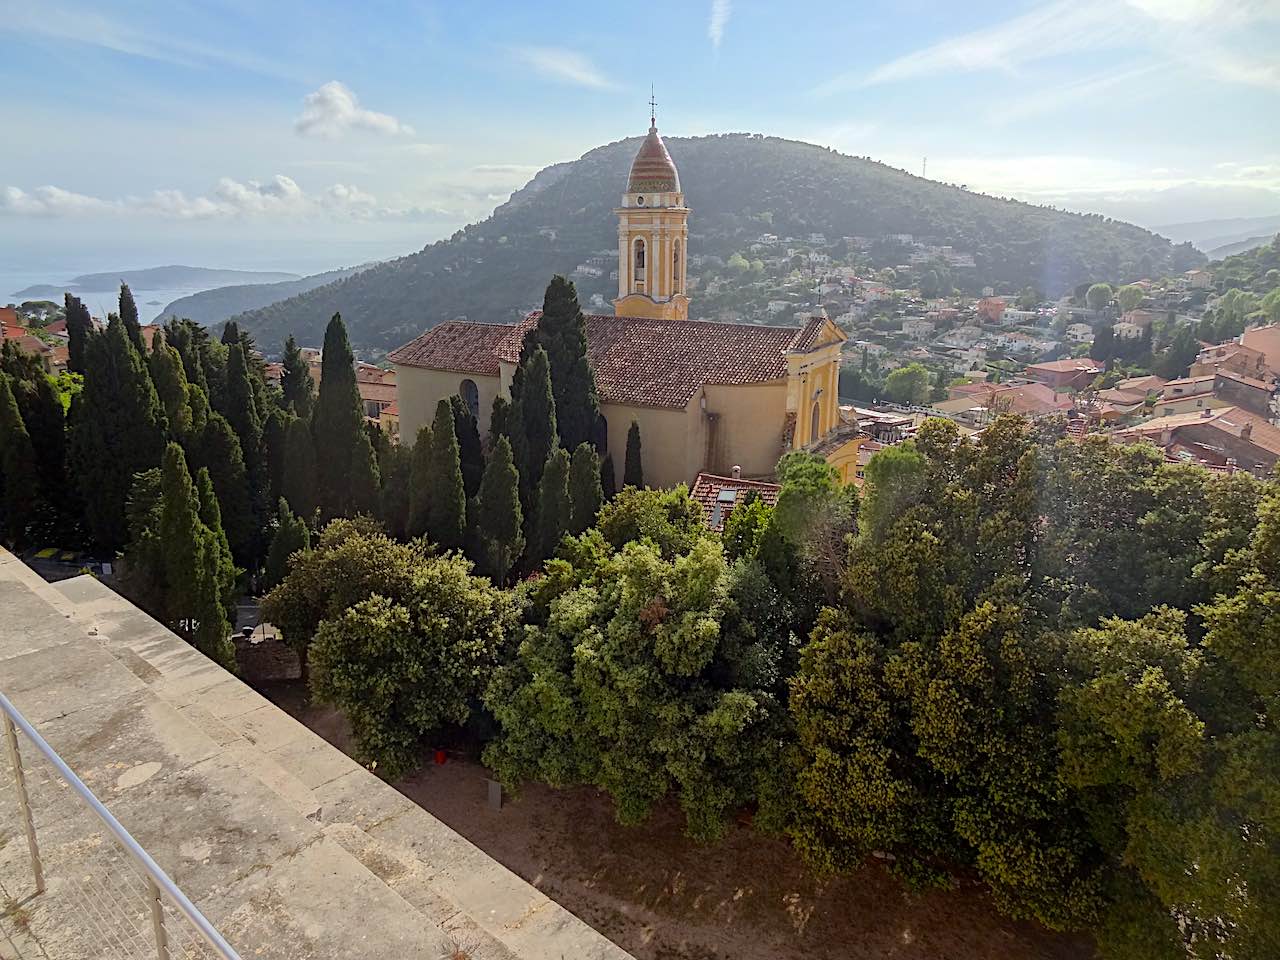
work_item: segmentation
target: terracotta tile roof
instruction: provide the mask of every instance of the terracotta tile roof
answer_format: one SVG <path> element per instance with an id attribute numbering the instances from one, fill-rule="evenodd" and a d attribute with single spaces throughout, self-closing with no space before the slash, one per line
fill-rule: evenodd
<path id="1" fill-rule="evenodd" d="M 395 400 L 397 395 L 397 389 L 396 384 L 365 381 L 357 381 L 357 387 L 359 395 L 362 401 L 374 401 L 380 403 L 389 403 Z"/>
<path id="2" fill-rule="evenodd" d="M 411 342 L 388 354 L 388 360 L 394 364 L 498 377 L 500 370 L 496 348 L 514 330 L 511 324 L 491 324 L 452 320 L 437 325 Z"/>
<path id="3" fill-rule="evenodd" d="M 1127 439 L 1145 438 L 1159 440 L 1166 429 L 1174 435 L 1179 428 L 1191 426 L 1208 426 L 1235 437 L 1246 439 L 1254 445 L 1275 455 L 1280 455 L 1280 429 L 1272 425 L 1264 418 L 1237 407 L 1229 406 L 1210 411 L 1191 412 L 1156 418 L 1129 429 L 1117 432 L 1116 436 Z"/>
<path id="4" fill-rule="evenodd" d="M 822 313 L 811 318 L 795 337 L 790 347 L 792 352 L 807 352 L 812 349 L 819 335 L 829 322 L 827 317 Z"/>
<path id="5" fill-rule="evenodd" d="M 722 476 L 708 473 L 699 473 L 690 492 L 690 497 L 702 506 L 705 525 L 712 531 L 722 531 L 726 520 L 737 504 L 743 500 L 749 491 L 755 491 L 763 502 L 770 506 L 775 506 L 781 487 L 775 483 Z"/>

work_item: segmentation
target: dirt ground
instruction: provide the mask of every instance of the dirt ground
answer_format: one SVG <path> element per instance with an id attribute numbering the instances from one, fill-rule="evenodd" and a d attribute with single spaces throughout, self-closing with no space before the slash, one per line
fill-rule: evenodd
<path id="1" fill-rule="evenodd" d="M 485 770 L 462 750 L 450 750 L 446 765 L 427 764 L 394 786 L 458 832 L 641 960 L 828 960 L 1083 960 L 1093 955 L 1091 943 L 1000 918 L 979 885 L 966 882 L 949 891 L 910 894 L 875 862 L 854 874 L 821 881 L 811 875 L 788 845 L 736 826 L 721 843 L 704 847 L 684 837 L 678 810 L 665 809 L 639 828 L 617 825 L 608 796 L 589 788 L 556 790 L 532 783 L 496 812 L 487 806 Z M 298 684 L 268 684 L 261 691 L 340 749 L 349 750 L 350 738 L 344 720 L 329 708 L 303 707 Z"/>

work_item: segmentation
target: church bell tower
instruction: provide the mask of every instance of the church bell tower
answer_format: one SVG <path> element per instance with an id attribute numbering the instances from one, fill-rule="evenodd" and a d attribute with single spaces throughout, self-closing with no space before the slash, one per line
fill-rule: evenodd
<path id="1" fill-rule="evenodd" d="M 618 295 L 614 302 L 616 315 L 672 320 L 688 318 L 688 299 L 686 283 L 688 216 L 676 168 L 656 128 L 655 105 L 651 98 L 651 126 L 633 162 L 622 204 L 616 211 L 619 221 Z"/>

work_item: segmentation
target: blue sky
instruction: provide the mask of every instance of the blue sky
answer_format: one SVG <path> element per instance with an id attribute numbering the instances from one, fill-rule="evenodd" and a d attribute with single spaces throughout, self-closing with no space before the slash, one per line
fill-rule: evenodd
<path id="1" fill-rule="evenodd" d="M 951 3 L 910 1 L 844 3 L 708 0 L 637 5 L 599 2 L 485 3 L 108 2 L 0 0 L 0 121 L 7 136 L 0 157 L 0 254 L 46 261 L 73 247 L 145 259 L 318 267 L 407 252 L 483 216 L 541 167 L 646 129 L 649 84 L 656 86 L 660 129 L 671 135 L 747 130 L 804 139 L 918 171 L 927 154 L 929 176 L 993 193 L 1119 216 L 1152 226 L 1173 221 L 1280 214 L 1280 0 L 1079 0 Z"/>

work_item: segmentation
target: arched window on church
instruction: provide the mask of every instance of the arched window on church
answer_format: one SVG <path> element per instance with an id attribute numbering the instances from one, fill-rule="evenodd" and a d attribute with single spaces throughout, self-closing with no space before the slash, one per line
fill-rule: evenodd
<path id="1" fill-rule="evenodd" d="M 673 292 L 677 293 L 681 293 L 681 266 L 680 262 L 681 250 L 681 245 L 678 239 L 674 241 L 673 252 Z"/>
<path id="2" fill-rule="evenodd" d="M 461 381 L 459 389 L 459 395 L 474 418 L 479 419 L 479 397 L 478 388 L 475 382 L 469 378 Z"/>
<path id="3" fill-rule="evenodd" d="M 634 268 L 633 272 L 634 288 L 636 292 L 643 292 L 644 288 L 645 274 L 645 241 L 641 238 L 637 238 L 634 243 Z"/>
<path id="4" fill-rule="evenodd" d="M 812 408 L 811 416 L 810 441 L 817 439 L 819 435 L 820 417 L 820 405 L 818 401 L 815 401 Z"/>

